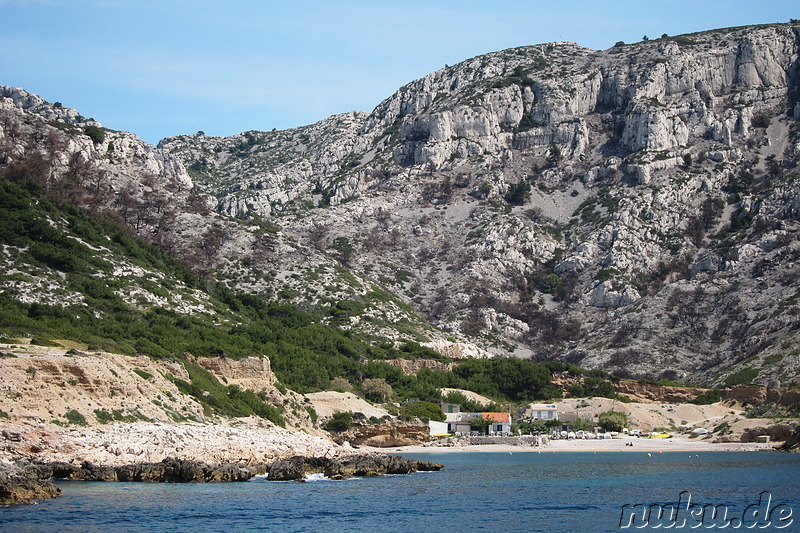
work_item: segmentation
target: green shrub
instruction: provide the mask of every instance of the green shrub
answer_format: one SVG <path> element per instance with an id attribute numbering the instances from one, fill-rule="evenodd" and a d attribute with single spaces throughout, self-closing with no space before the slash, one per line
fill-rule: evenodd
<path id="1" fill-rule="evenodd" d="M 508 399 L 512 401 L 526 401 L 541 398 L 543 390 L 551 384 L 551 375 L 549 370 L 543 365 L 526 360 L 510 357 L 498 357 L 490 359 L 468 359 L 458 364 L 451 373 L 462 380 L 463 385 L 454 387 L 470 390 L 490 397 Z"/>
<path id="2" fill-rule="evenodd" d="M 721 391 L 718 389 L 709 389 L 690 401 L 690 403 L 698 405 L 707 405 L 719 402 L 722 398 Z"/>
<path id="3" fill-rule="evenodd" d="M 153 376 L 153 375 L 143 370 L 136 368 L 132 370 L 135 373 L 145 380 L 150 380 Z"/>
<path id="4" fill-rule="evenodd" d="M 314 408 L 310 406 L 305 406 L 305 409 L 309 415 L 311 420 L 312 424 L 316 424 L 318 419 L 318 414 Z"/>
<path id="5" fill-rule="evenodd" d="M 418 418 L 424 422 L 431 420 L 443 422 L 446 418 L 446 417 L 439 405 L 431 402 L 422 401 L 408 402 L 400 408 L 400 416 L 406 420 L 411 420 Z"/>
<path id="6" fill-rule="evenodd" d="M 510 205 L 524 205 L 530 196 L 531 187 L 528 181 L 522 178 L 518 183 L 509 185 L 508 190 L 504 198 Z"/>
<path id="7" fill-rule="evenodd" d="M 434 350 L 430 348 L 421 346 L 419 343 L 409 340 L 405 340 L 399 345 L 400 357 L 411 359 L 430 359 L 442 361 L 447 361 L 447 358 Z"/>
<path id="8" fill-rule="evenodd" d="M 759 370 L 755 368 L 747 368 L 730 375 L 725 379 L 725 385 L 728 387 L 745 384 L 750 384 L 759 376 Z"/>
<path id="9" fill-rule="evenodd" d="M 341 432 L 346 431 L 352 427 L 352 413 L 346 412 L 335 412 L 332 416 L 323 426 L 326 431 L 335 432 Z"/>
<path id="10" fill-rule="evenodd" d="M 361 391 L 367 399 L 381 402 L 386 401 L 392 396 L 393 392 L 391 385 L 387 383 L 385 379 L 379 378 L 371 378 L 363 381 L 361 385 Z"/>
<path id="11" fill-rule="evenodd" d="M 83 128 L 84 134 L 90 137 L 94 144 L 99 144 L 103 142 L 105 138 L 105 130 L 99 126 L 88 125 Z"/>
<path id="12" fill-rule="evenodd" d="M 51 347 L 58 347 L 61 345 L 48 338 L 36 336 L 30 339 L 30 344 L 38 346 Z"/>
<path id="13" fill-rule="evenodd" d="M 613 267 L 603 268 L 598 271 L 596 278 L 598 281 L 602 282 L 613 279 L 615 276 L 619 276 L 621 273 L 619 270 Z"/>
<path id="14" fill-rule="evenodd" d="M 135 422 L 137 419 L 137 417 L 133 415 L 125 415 L 122 409 L 116 409 L 112 410 L 112 414 L 113 420 L 118 421 L 129 423 Z"/>
<path id="15" fill-rule="evenodd" d="M 485 410 L 483 403 L 476 402 L 467 398 L 463 393 L 457 392 L 452 392 L 442 397 L 442 402 L 452 404 L 459 405 L 462 412 L 481 412 Z"/>
<path id="16" fill-rule="evenodd" d="M 607 431 L 621 432 L 628 424 L 628 418 L 626 414 L 615 411 L 608 411 L 599 414 L 598 421 L 600 427 Z"/>
<path id="17" fill-rule="evenodd" d="M 74 249 L 49 242 L 33 242 L 28 249 L 28 253 L 36 260 L 45 265 L 52 268 L 66 273 L 77 272 L 85 269 L 86 265 L 85 261 L 77 255 Z"/>
<path id="18" fill-rule="evenodd" d="M 355 251 L 354 246 L 347 237 L 341 236 L 335 238 L 331 247 L 337 252 L 341 263 L 348 264 Z"/>
<path id="19" fill-rule="evenodd" d="M 564 282 L 562 277 L 554 273 L 547 274 L 535 274 L 532 278 L 532 284 L 535 289 L 546 294 L 553 294 L 559 291 L 563 285 Z"/>
<path id="20" fill-rule="evenodd" d="M 688 37 L 680 36 L 676 36 L 668 38 L 680 45 L 689 46 L 699 44 L 699 42 L 692 39 Z"/>
<path id="21" fill-rule="evenodd" d="M 228 396 L 233 406 L 242 412 L 249 412 L 264 419 L 269 420 L 280 426 L 285 426 L 285 420 L 279 408 L 270 404 L 265 402 L 263 398 L 256 394 L 250 389 L 241 390 L 238 386 L 232 385 L 228 387 Z"/>
<path id="22" fill-rule="evenodd" d="M 81 413 L 76 410 L 72 409 L 65 414 L 65 417 L 70 424 L 80 425 L 83 426 L 87 424 L 86 418 Z"/>
<path id="23" fill-rule="evenodd" d="M 94 411 L 97 421 L 101 424 L 106 424 L 114 420 L 113 414 L 105 410 L 99 409 L 95 409 Z"/>

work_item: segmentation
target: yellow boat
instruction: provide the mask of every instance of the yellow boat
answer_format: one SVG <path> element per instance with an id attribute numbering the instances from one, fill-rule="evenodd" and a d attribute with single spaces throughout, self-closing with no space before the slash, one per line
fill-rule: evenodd
<path id="1" fill-rule="evenodd" d="M 661 434 L 651 434 L 649 438 L 653 439 L 658 438 L 663 439 L 668 438 L 672 438 L 672 435 L 664 433 L 659 433 Z"/>

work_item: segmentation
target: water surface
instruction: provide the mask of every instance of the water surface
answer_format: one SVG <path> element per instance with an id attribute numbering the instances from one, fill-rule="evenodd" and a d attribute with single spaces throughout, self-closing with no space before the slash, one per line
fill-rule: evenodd
<path id="1" fill-rule="evenodd" d="M 669 452 L 648 457 L 646 452 L 620 452 L 427 453 L 414 456 L 446 464 L 441 472 L 336 481 L 318 479 L 303 483 L 285 482 L 277 483 L 258 478 L 246 483 L 216 484 L 165 484 L 58 482 L 65 496 L 35 505 L 0 508 L 0 530 L 18 533 L 45 531 L 83 532 L 130 531 L 276 531 L 289 532 L 312 531 L 417 531 L 618 531 L 623 505 L 677 502 L 682 490 L 691 494 L 693 503 L 725 505 L 739 514 L 759 500 L 759 494 L 769 490 L 774 504 L 781 503 L 794 510 L 794 523 L 783 531 L 800 531 L 800 455 L 771 452 Z"/>

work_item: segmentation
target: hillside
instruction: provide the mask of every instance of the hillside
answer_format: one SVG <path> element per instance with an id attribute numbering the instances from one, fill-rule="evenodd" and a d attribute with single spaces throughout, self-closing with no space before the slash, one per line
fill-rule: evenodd
<path id="1" fill-rule="evenodd" d="M 361 349 L 388 360 L 391 351 L 432 349 L 447 357 L 507 355 L 600 368 L 622 377 L 671 378 L 697 384 L 796 383 L 800 357 L 798 282 L 800 191 L 796 164 L 800 149 L 799 29 L 797 23 L 709 31 L 592 51 L 567 42 L 536 45 L 479 56 L 407 84 L 370 112 L 343 113 L 307 127 L 218 138 L 198 134 L 165 139 L 155 149 L 127 133 L 111 131 L 20 89 L 0 89 L 0 164 L 8 180 L 32 179 L 54 197 L 96 213 L 111 211 L 120 222 L 216 286 L 317 313 L 312 321 L 364 340 Z M 3 277 L 3 297 L 25 303 L 80 304 L 69 284 L 21 270 L 16 279 Z M 202 316 L 208 303 L 190 286 L 164 289 L 168 298 L 197 306 L 185 316 Z M 111 265 L 85 266 L 111 272 Z M 4 245 L 6 259 L 18 253 Z M 275 372 L 291 372 L 272 361 Z"/>
<path id="2" fill-rule="evenodd" d="M 357 389 L 370 398 L 369 383 L 379 384 L 371 399 L 440 401 L 441 386 L 469 388 L 501 399 L 530 400 L 547 396 L 551 375 L 550 367 L 516 359 L 454 360 L 408 339 L 395 343 L 346 328 L 351 315 L 364 309 L 364 304 L 346 299 L 323 307 L 274 302 L 232 289 L 206 274 L 201 278 L 121 225 L 110 212 L 87 214 L 72 205 L 61 203 L 33 180 L 0 181 L 0 213 L 4 221 L 0 238 L 3 247 L 0 304 L 0 338 L 10 343 L 0 355 L 7 391 L 26 390 L 35 405 L 52 396 L 35 386 L 16 386 L 12 374 L 26 384 L 43 372 L 62 386 L 83 384 L 104 397 L 121 396 L 132 415 L 118 405 L 97 407 L 105 412 L 119 412 L 122 419 L 203 421 L 207 418 L 259 416 L 275 424 L 313 430 L 318 418 L 300 393 L 340 388 Z M 67 359 L 58 363 L 28 360 L 26 348 L 19 352 L 20 339 L 30 339 L 22 345 L 45 350 L 51 346 Z M 135 381 L 151 382 L 146 391 L 109 388 L 116 364 Z M 192 397 L 154 411 L 147 398 L 164 389 Z M 133 364 L 115 353 L 149 358 L 159 362 L 155 371 L 146 360 Z M 66 409 L 61 405 L 49 413 L 56 417 Z M 98 418 L 81 406 L 80 415 Z M 30 416 L 43 420 L 47 415 L 39 411 Z M 112 368 L 102 375 L 103 360 Z"/>
<path id="3" fill-rule="evenodd" d="M 791 383 L 798 364 L 797 308 L 798 120 L 798 25 L 792 24 L 718 30 L 592 51 L 567 43 L 552 43 L 487 54 L 441 70 L 406 85 L 370 113 L 347 113 L 295 131 L 249 132 L 225 139 L 196 135 L 165 139 L 159 146 L 182 160 L 200 189 L 213 196 L 216 210 L 241 219 L 266 217 L 298 242 L 333 255 L 353 271 L 392 287 L 420 314 L 453 336 L 464 337 L 494 353 L 563 360 L 628 376 L 667 377 L 702 384 L 744 381 Z"/>

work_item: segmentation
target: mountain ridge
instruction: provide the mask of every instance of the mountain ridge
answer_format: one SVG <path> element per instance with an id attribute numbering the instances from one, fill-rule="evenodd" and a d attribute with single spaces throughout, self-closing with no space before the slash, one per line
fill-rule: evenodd
<path id="1" fill-rule="evenodd" d="M 797 380 L 796 260 L 799 195 L 795 166 L 798 153 L 798 28 L 795 23 L 709 31 L 592 51 L 569 43 L 541 44 L 478 56 L 409 83 L 368 113 L 349 112 L 292 130 L 244 133 L 224 139 L 195 134 L 164 139 L 152 152 L 164 169 L 149 164 L 111 183 L 115 200 L 104 202 L 118 212 L 125 212 L 123 189 L 133 183 L 129 211 L 156 213 L 127 221 L 177 255 L 254 293 L 322 306 L 346 299 L 375 307 L 368 287 L 396 292 L 400 299 L 371 313 L 373 318 L 407 309 L 433 323 L 439 330 L 417 327 L 416 340 L 475 345 L 466 352 L 507 354 L 600 367 L 622 375 L 678 378 L 701 384 L 718 384 L 739 374 L 761 382 Z M 144 198 L 167 186 L 129 177 L 169 168 L 182 188 L 166 202 L 181 206 L 170 221 Z M 138 150 L 119 133 L 106 133 L 114 141 L 82 142 L 81 154 L 104 149 L 106 160 Z M 352 315 L 349 327 L 370 329 L 361 316 Z M 131 169 L 136 158 L 121 158 L 116 168 Z M 390 320 L 380 333 L 386 336 L 399 322 Z M 209 214 L 208 208 L 249 223 Z"/>

